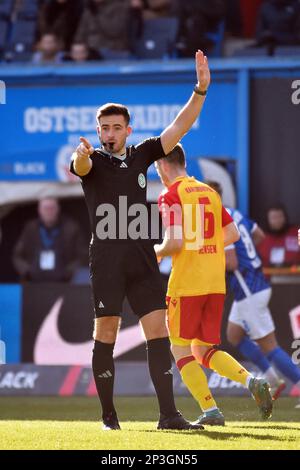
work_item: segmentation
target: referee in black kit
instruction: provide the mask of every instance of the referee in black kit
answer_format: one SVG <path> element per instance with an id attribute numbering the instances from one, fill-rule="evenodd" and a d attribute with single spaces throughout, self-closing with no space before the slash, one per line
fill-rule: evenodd
<path id="1" fill-rule="evenodd" d="M 170 349 L 165 312 L 165 294 L 162 286 L 156 257 L 151 240 L 129 236 L 131 217 L 124 213 L 124 200 L 128 208 L 128 213 L 138 204 L 146 206 L 146 176 L 148 167 L 155 161 L 166 156 L 189 130 L 201 111 L 210 81 L 210 74 L 207 59 L 201 51 L 197 51 L 195 57 L 197 77 L 198 81 L 190 99 L 172 123 L 157 137 L 148 139 L 136 146 L 126 147 L 126 141 L 132 130 L 129 125 L 130 117 L 128 110 L 125 106 L 117 104 L 105 104 L 97 110 L 97 130 L 101 144 L 100 149 L 94 149 L 86 139 L 81 137 L 81 142 L 72 156 L 71 171 L 80 177 L 89 214 L 92 236 L 90 247 L 90 269 L 95 313 L 94 344 L 92 364 L 95 382 L 102 407 L 103 430 L 116 430 L 120 428 L 113 400 L 114 372 L 113 350 L 119 326 L 123 300 L 126 295 L 134 312 L 138 316 L 146 338 L 149 370 L 158 397 L 160 413 L 157 429 L 177 429 L 182 430 L 203 428 L 190 424 L 176 409 L 174 401 Z"/>

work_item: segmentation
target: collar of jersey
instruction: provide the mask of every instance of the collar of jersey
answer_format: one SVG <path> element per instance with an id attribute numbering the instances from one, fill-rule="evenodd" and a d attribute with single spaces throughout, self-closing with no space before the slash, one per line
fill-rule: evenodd
<path id="1" fill-rule="evenodd" d="M 175 182 L 180 181 L 187 177 L 188 176 L 179 176 L 175 178 L 172 184 L 172 186 Z"/>
<path id="2" fill-rule="evenodd" d="M 99 149 L 106 155 L 110 157 L 111 156 L 112 156 L 119 159 L 121 161 L 125 161 L 125 160 L 127 156 L 127 150 L 125 150 L 125 151 L 122 155 L 118 155 L 113 153 L 109 153 L 107 150 L 102 147 Z M 125 155 L 125 159 L 121 160 L 120 157 L 124 157 Z"/>
<path id="3" fill-rule="evenodd" d="M 176 183 L 180 182 L 181 181 L 186 177 L 184 176 L 179 176 L 175 178 L 170 186 L 168 188 L 167 187 L 165 191 L 167 192 L 168 191 L 176 185 Z"/>
<path id="4" fill-rule="evenodd" d="M 168 189 L 169 191 L 171 187 L 172 189 L 173 185 L 174 185 L 179 182 L 184 180 L 186 178 L 195 178 L 188 175 L 184 175 L 186 176 L 179 176 L 174 179 L 172 183 Z"/>

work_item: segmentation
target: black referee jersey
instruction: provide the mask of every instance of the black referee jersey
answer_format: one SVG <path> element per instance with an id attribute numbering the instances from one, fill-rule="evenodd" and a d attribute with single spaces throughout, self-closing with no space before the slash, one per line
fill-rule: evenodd
<path id="1" fill-rule="evenodd" d="M 165 308 L 165 294 L 157 263 L 152 241 L 147 238 L 133 239 L 127 236 L 129 223 L 137 216 L 126 216 L 125 233 L 122 226 L 122 237 L 119 236 L 119 213 L 125 209 L 119 204 L 120 196 L 127 196 L 127 208 L 134 204 L 143 204 L 146 208 L 146 176 L 148 167 L 155 161 L 165 156 L 160 138 L 150 138 L 138 145 L 128 147 L 126 151 L 126 158 L 122 160 L 110 156 L 101 149 L 96 149 L 91 156 L 93 163 L 91 171 L 85 176 L 81 177 L 81 181 L 89 214 L 92 234 L 92 242 L 90 248 L 90 267 L 95 317 L 121 315 L 123 299 L 126 295 L 135 314 L 139 317 L 156 310 Z M 99 216 L 99 207 L 110 203 L 116 211 L 116 238 L 99 239 L 97 232 L 97 225 L 107 214 Z M 72 173 L 76 174 L 72 160 L 70 168 Z"/>
<path id="2" fill-rule="evenodd" d="M 124 227 L 122 227 L 122 232 L 120 238 L 119 223 L 119 210 L 124 210 L 124 203 L 119 207 L 120 196 L 126 196 L 127 209 L 134 204 L 142 204 L 146 206 L 146 180 L 148 167 L 155 161 L 165 156 L 161 143 L 160 137 L 154 137 L 146 140 L 136 146 L 129 146 L 126 150 L 126 157 L 123 161 L 115 157 L 109 156 L 107 152 L 97 148 L 90 157 L 93 163 L 91 171 L 86 176 L 80 176 L 83 190 L 89 214 L 92 236 L 92 243 L 97 244 L 99 242 L 136 242 L 142 239 L 132 240 L 127 236 L 129 230 L 124 237 Z M 99 240 L 96 229 L 98 222 L 107 215 L 97 215 L 97 208 L 99 213 L 99 206 L 105 204 L 109 204 L 113 206 L 116 212 L 116 238 L 111 239 L 107 238 Z M 70 171 L 76 175 L 72 160 L 70 166 Z M 136 216 L 127 216 L 128 225 Z"/>

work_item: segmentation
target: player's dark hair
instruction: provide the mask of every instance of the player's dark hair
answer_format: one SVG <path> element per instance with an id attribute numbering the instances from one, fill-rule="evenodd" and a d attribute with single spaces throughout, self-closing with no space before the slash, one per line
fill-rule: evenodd
<path id="1" fill-rule="evenodd" d="M 99 121 L 102 116 L 122 115 L 123 116 L 125 120 L 127 125 L 129 124 L 130 120 L 130 115 L 129 111 L 127 107 L 121 104 L 115 103 L 108 103 L 98 108 L 96 116 L 97 121 Z"/>
<path id="2" fill-rule="evenodd" d="M 211 180 L 207 180 L 209 181 L 204 182 L 213 189 L 222 197 L 223 192 L 221 184 L 219 182 Z"/>
<path id="3" fill-rule="evenodd" d="M 174 148 L 166 157 L 166 161 L 171 164 L 181 167 L 185 168 L 186 166 L 186 159 L 184 150 L 181 144 L 179 142 Z"/>

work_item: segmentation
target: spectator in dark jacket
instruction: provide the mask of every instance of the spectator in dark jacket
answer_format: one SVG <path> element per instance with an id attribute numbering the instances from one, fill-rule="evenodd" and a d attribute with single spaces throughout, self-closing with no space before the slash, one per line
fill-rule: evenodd
<path id="1" fill-rule="evenodd" d="M 86 42 L 90 48 L 98 51 L 104 58 L 109 58 L 110 54 L 120 58 L 128 56 L 129 52 L 128 24 L 130 3 L 128 0 L 90 0 L 87 5 L 83 13 L 75 38 L 75 42 Z"/>
<path id="2" fill-rule="evenodd" d="M 38 210 L 39 218 L 31 221 L 27 223 L 14 249 L 13 260 L 14 265 L 22 280 L 38 282 L 65 282 L 70 281 L 76 270 L 80 267 L 85 253 L 80 230 L 77 224 L 73 221 L 61 215 L 59 203 L 56 199 L 48 198 L 40 201 L 38 205 Z"/>
<path id="3" fill-rule="evenodd" d="M 95 51 L 91 50 L 85 43 L 81 42 L 75 42 L 71 45 L 70 52 L 65 55 L 63 59 L 66 62 L 83 63 L 89 61 L 96 61 L 101 60 L 101 58 L 99 54 Z"/>
<path id="4" fill-rule="evenodd" d="M 194 56 L 196 50 L 200 49 L 208 52 L 213 43 L 206 35 L 207 32 L 215 30 L 220 21 L 225 18 L 225 5 L 224 0 L 180 0 L 179 5 L 179 23 L 178 54 L 182 57 L 190 57 Z"/>
<path id="5" fill-rule="evenodd" d="M 38 31 L 39 37 L 46 33 L 50 32 L 55 34 L 63 40 L 65 48 L 68 50 L 72 42 L 73 37 L 76 32 L 83 9 L 83 0 L 51 0 L 44 3 L 44 4 L 41 8 L 38 20 Z"/>
<path id="6" fill-rule="evenodd" d="M 297 0 L 267 0 L 262 4 L 259 15 L 257 25 L 257 31 L 256 36 L 259 45 L 266 45 L 275 47 L 277 45 L 293 45 L 300 44 L 300 2 Z"/>

